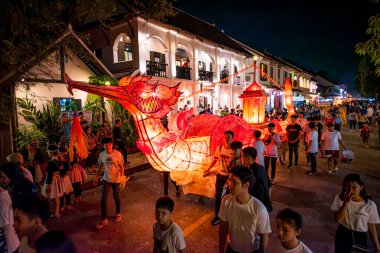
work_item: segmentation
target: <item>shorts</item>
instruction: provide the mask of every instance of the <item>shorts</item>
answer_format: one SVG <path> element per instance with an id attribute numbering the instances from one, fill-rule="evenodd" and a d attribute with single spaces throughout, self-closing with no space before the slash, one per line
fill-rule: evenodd
<path id="1" fill-rule="evenodd" d="M 339 150 L 325 150 L 325 155 L 332 155 L 333 158 L 339 158 Z"/>

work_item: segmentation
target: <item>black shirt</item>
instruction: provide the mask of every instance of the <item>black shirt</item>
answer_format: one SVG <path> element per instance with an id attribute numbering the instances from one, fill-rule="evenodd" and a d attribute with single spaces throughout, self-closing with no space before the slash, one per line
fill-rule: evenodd
<path id="1" fill-rule="evenodd" d="M 265 167 L 255 162 L 250 167 L 254 176 L 256 181 L 253 185 L 253 186 L 249 192 L 250 194 L 251 195 L 261 201 L 267 209 L 268 212 L 271 212 L 273 210 L 270 198 L 269 197 L 269 178 L 267 173 Z"/>
<path id="2" fill-rule="evenodd" d="M 52 159 L 48 161 L 46 169 L 46 175 L 45 184 L 51 184 L 52 182 L 53 177 L 54 173 L 59 171 L 60 164 L 58 160 Z"/>
<path id="3" fill-rule="evenodd" d="M 299 136 L 299 132 L 303 130 L 302 129 L 300 125 L 296 123 L 294 125 L 290 124 L 286 127 L 286 130 L 288 134 L 287 137 L 288 135 L 288 141 L 293 141 Z"/>

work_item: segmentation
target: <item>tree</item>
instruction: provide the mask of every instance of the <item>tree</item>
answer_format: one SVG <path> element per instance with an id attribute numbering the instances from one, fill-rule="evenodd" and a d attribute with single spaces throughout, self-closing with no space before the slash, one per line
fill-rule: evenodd
<path id="1" fill-rule="evenodd" d="M 376 75 L 380 76 L 380 43 L 379 45 L 380 37 L 380 13 L 370 17 L 368 21 L 368 27 L 366 30 L 366 34 L 370 37 L 367 41 L 363 42 L 360 42 L 355 45 L 355 52 L 361 56 L 365 56 L 366 55 L 370 57 L 370 61 L 374 64 L 376 68 L 375 71 Z M 378 4 L 380 0 L 371 0 L 373 3 Z"/>
<path id="2" fill-rule="evenodd" d="M 366 55 L 361 59 L 361 60 L 358 67 L 358 73 L 356 79 L 356 86 L 357 90 L 361 96 L 366 97 L 373 97 L 374 93 L 380 92 L 379 81 L 380 83 L 380 78 L 375 72 L 375 65 L 371 63 L 370 57 Z"/>
<path id="3" fill-rule="evenodd" d="M 27 64 L 35 59 L 40 61 L 40 57 L 53 42 L 66 31 L 69 23 L 75 20 L 77 22 L 86 23 L 97 20 L 106 28 L 105 20 L 115 14 L 126 13 L 125 18 L 130 18 L 134 15 L 140 15 L 146 18 L 162 19 L 175 13 L 168 0 L 151 1 L 147 0 L 100 0 L 96 1 L 90 0 L 6 0 L 0 2 L 0 56 L 0 80 L 5 74 L 21 73 L 25 71 Z"/>

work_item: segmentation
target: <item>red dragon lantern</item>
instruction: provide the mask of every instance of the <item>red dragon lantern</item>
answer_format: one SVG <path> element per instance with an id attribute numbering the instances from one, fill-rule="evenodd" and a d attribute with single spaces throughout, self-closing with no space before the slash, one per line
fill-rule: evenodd
<path id="1" fill-rule="evenodd" d="M 100 86 L 73 81 L 65 74 L 65 80 L 68 85 L 69 93 L 74 88 L 114 100 L 122 104 L 122 106 L 132 114 L 138 134 L 137 146 L 146 156 L 153 168 L 162 171 L 170 171 L 172 177 L 179 185 L 183 185 L 184 192 L 189 192 L 213 198 L 215 177 L 202 178 L 203 172 L 212 161 L 215 149 L 220 144 L 224 131 L 231 130 L 236 134 L 234 140 L 242 141 L 244 145 L 248 145 L 253 137 L 254 128 L 241 118 L 234 115 L 230 115 L 222 118 L 211 114 L 205 114 L 193 116 L 192 109 L 182 112 L 172 119 L 176 121 L 176 129 L 167 131 L 160 120 L 172 110 L 172 106 L 176 104 L 181 92 L 177 91 L 179 83 L 173 87 L 166 86 L 158 82 L 150 83 L 151 77 L 141 75 L 124 77 L 119 82 L 119 86 Z"/>

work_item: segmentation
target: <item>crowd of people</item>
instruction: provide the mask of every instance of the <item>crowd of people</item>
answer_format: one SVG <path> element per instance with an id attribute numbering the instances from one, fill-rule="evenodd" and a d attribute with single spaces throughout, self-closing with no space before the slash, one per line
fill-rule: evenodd
<path id="1" fill-rule="evenodd" d="M 348 104 L 324 109 L 309 105 L 297 109 L 297 114 L 289 116 L 287 110 L 275 110 L 268 112 L 266 117 L 267 131 L 254 130 L 254 145 L 244 148 L 242 142 L 234 140 L 234 132 L 226 131 L 223 136 L 223 142 L 216 150 L 213 161 L 204 172 L 204 177 L 212 175 L 212 168 L 216 167 L 215 198 L 214 216 L 210 223 L 214 226 L 219 225 L 219 252 L 313 252 L 299 238 L 303 226 L 302 215 L 293 209 L 273 210 L 269 189 L 276 183 L 276 167 L 282 144 L 286 143 L 288 154 L 287 170 L 299 165 L 299 148 L 304 148 L 307 158 L 307 164 L 310 168 L 306 175 L 317 175 L 317 157 L 327 158 L 326 174 L 338 171 L 340 148 L 347 149 L 340 133 L 342 124 L 349 123 L 351 132 L 355 130 L 357 119 L 353 120 L 352 114 L 366 114 L 365 121 L 359 125 L 364 147 L 369 149 L 368 140 L 373 126 L 380 123 L 380 107 L 374 111 L 374 105 Z M 81 185 L 87 178 L 87 173 L 96 172 L 94 186 L 101 184 L 101 217 L 95 228 L 99 230 L 108 225 L 107 204 L 107 197 L 111 187 L 116 208 L 114 222 L 122 221 L 120 192 L 127 179 L 124 174 L 124 165 L 127 157 L 124 144 L 121 138 L 121 121 L 116 121 L 112 130 L 107 121 L 96 134 L 92 134 L 90 126 L 82 117 L 81 122 L 87 141 L 90 156 L 85 160 L 76 158 L 70 162 L 66 145 L 69 125 L 69 121 L 63 118 L 61 143 L 49 142 L 47 146 L 48 159 L 39 151 L 35 142 L 31 142 L 25 150 L 8 155 L 7 162 L 0 166 L 0 252 L 77 252 L 73 241 L 62 231 L 48 231 L 45 225 L 48 218 L 59 218 L 63 209 L 71 209 L 73 205 L 81 202 Z M 380 252 L 376 226 L 380 221 L 376 205 L 369 197 L 364 183 L 359 174 L 349 174 L 343 179 L 342 190 L 335 198 L 331 206 L 338 224 L 335 237 L 335 252 L 351 252 L 352 248 L 368 248 L 367 234 L 369 234 L 376 251 Z M 153 225 L 154 252 L 187 252 L 185 239 L 182 230 L 172 219 L 175 202 L 169 196 L 159 197 L 156 203 L 156 217 L 157 223 Z M 274 210 L 277 214 L 275 219 L 276 233 L 272 233 L 269 216 Z M 289 120 L 286 129 L 279 133 L 279 121 Z M 166 174 L 165 195 L 168 195 L 168 174 Z M 173 182 L 176 189 L 176 196 L 180 197 L 180 188 Z M 100 140 L 102 149 L 99 153 L 95 151 Z M 69 199 L 74 192 L 74 203 Z M 46 163 L 46 170 L 42 169 Z M 242 113 L 239 107 L 238 114 Z"/>

